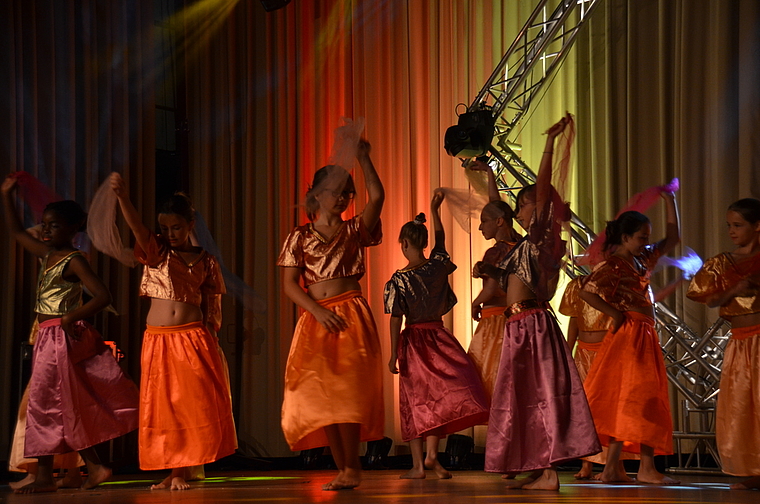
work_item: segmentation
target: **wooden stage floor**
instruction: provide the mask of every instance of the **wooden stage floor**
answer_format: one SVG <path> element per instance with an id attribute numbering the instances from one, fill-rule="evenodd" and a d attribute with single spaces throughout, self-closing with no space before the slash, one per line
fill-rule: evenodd
<path id="1" fill-rule="evenodd" d="M 730 491 L 728 485 L 740 479 L 727 477 L 681 476 L 681 486 L 661 487 L 634 484 L 616 485 L 574 481 L 571 471 L 561 473 L 562 489 L 558 492 L 507 490 L 499 476 L 478 471 L 455 472 L 452 480 L 439 480 L 430 476 L 424 480 L 399 480 L 398 476 L 403 471 L 382 471 L 367 471 L 362 485 L 358 489 L 335 492 L 323 492 L 320 487 L 331 479 L 335 471 L 233 472 L 208 474 L 206 481 L 193 483 L 192 489 L 185 491 L 150 491 L 147 486 L 154 482 L 141 475 L 133 477 L 119 476 L 117 481 L 109 483 L 90 491 L 64 490 L 52 494 L 20 495 L 12 494 L 8 486 L 0 486 L 0 503 L 87 504 L 175 503 L 188 504 L 261 503 L 289 504 L 325 502 L 342 503 L 404 504 L 409 503 L 465 504 L 526 503 L 579 503 L 586 504 L 609 503 L 624 504 L 647 503 L 760 503 L 760 491 Z"/>

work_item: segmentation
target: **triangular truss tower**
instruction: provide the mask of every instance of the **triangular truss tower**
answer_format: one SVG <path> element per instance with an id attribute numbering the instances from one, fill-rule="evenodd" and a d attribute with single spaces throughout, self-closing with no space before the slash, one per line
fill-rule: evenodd
<path id="1" fill-rule="evenodd" d="M 535 174 L 513 150 L 514 145 L 508 141 L 509 134 L 525 116 L 532 103 L 539 100 L 584 25 L 602 0 L 539 0 L 536 7 L 486 83 L 468 108 L 468 113 L 489 108 L 495 121 L 494 137 L 489 151 L 492 155 L 490 163 L 502 190 L 514 198 L 513 189 L 535 182 Z M 696 333 L 665 304 L 656 303 L 657 326 L 669 380 L 684 398 L 679 416 L 680 430 L 674 433 L 680 466 L 668 470 L 672 472 L 715 472 L 702 466 L 703 456 L 709 454 L 719 465 L 720 461 L 714 442 L 714 406 L 718 392 L 723 353 L 730 331 L 725 320 L 719 318 L 705 334 Z M 584 251 L 595 237 L 594 231 L 573 214 L 571 222 L 571 245 L 574 252 Z M 566 272 L 572 277 L 587 272 L 581 267 L 569 263 Z"/>

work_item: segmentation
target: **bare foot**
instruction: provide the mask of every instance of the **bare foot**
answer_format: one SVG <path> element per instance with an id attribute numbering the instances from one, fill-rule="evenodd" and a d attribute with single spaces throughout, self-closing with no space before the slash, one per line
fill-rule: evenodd
<path id="1" fill-rule="evenodd" d="M 507 473 L 513 475 L 512 479 L 508 479 L 507 488 L 512 489 L 518 489 L 524 486 L 532 483 L 542 476 L 543 470 L 533 471 L 527 478 L 517 479 L 514 477 L 521 473 Z"/>
<path id="2" fill-rule="evenodd" d="M 666 476 L 656 471 L 642 473 L 641 471 L 637 474 L 636 481 L 640 483 L 659 485 L 675 485 L 680 484 L 680 480 L 677 480 Z"/>
<path id="3" fill-rule="evenodd" d="M 15 490 L 34 482 L 37 476 L 33 474 L 27 474 L 27 476 L 21 480 L 16 482 L 10 482 L 9 485 L 12 490 Z"/>
<path id="4" fill-rule="evenodd" d="M 361 479 L 361 471 L 358 469 L 346 468 L 342 471 L 340 471 L 337 477 L 333 481 L 322 486 L 323 491 L 334 491 L 352 489 L 360 485 Z"/>
<path id="5" fill-rule="evenodd" d="M 760 476 L 756 476 L 742 482 L 731 485 L 730 488 L 734 490 L 747 490 L 760 489 Z"/>
<path id="6" fill-rule="evenodd" d="M 516 476 L 520 473 L 506 473 L 501 475 L 501 478 L 507 480 L 512 480 L 516 478 Z"/>
<path id="7" fill-rule="evenodd" d="M 613 467 L 607 464 L 598 479 L 605 483 L 626 482 L 631 482 L 631 479 L 625 472 L 621 471 L 619 467 Z"/>
<path id="8" fill-rule="evenodd" d="M 425 479 L 426 477 L 424 468 L 414 467 L 406 473 L 399 476 L 400 479 Z"/>
<path id="9" fill-rule="evenodd" d="M 440 479 L 451 479 L 452 477 L 451 473 L 444 468 L 437 459 L 426 458 L 424 464 L 426 468 L 434 470 L 437 475 Z"/>
<path id="10" fill-rule="evenodd" d="M 586 480 L 593 479 L 593 466 L 590 462 L 584 461 L 582 463 L 582 467 L 580 471 L 574 475 L 574 478 L 578 480 Z"/>
<path id="11" fill-rule="evenodd" d="M 73 469 L 68 469 L 65 476 L 61 479 L 57 481 L 58 488 L 79 488 L 83 486 L 83 481 L 81 473 L 77 467 Z"/>
<path id="12" fill-rule="evenodd" d="M 88 477 L 82 485 L 81 488 L 85 490 L 89 490 L 110 479 L 112 475 L 112 470 L 109 468 L 102 465 L 98 465 L 92 470 L 88 467 Z"/>
<path id="13" fill-rule="evenodd" d="M 183 477 L 170 475 L 161 482 L 161 483 L 151 486 L 151 490 L 159 490 L 163 489 L 178 490 L 186 490 L 190 488 L 190 486 Z"/>
<path id="14" fill-rule="evenodd" d="M 541 476 L 531 483 L 526 484 L 521 487 L 522 489 L 531 490 L 543 490 L 558 491 L 560 486 L 558 476 L 556 470 L 550 469 L 546 469 Z"/>
<path id="15" fill-rule="evenodd" d="M 14 490 L 14 493 L 19 494 L 44 493 L 47 492 L 56 492 L 58 488 L 55 481 L 34 481 L 26 485 L 18 488 Z"/>

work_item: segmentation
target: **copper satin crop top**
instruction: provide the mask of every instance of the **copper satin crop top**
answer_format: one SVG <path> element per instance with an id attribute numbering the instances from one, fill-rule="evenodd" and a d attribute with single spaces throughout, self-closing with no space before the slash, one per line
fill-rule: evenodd
<path id="1" fill-rule="evenodd" d="M 605 331 L 609 329 L 613 320 L 601 311 L 597 310 L 580 298 L 580 293 L 584 281 L 588 279 L 588 276 L 578 276 L 569 282 L 564 292 L 559 309 L 559 312 L 567 316 L 576 318 L 579 330 L 584 332 Z"/>
<path id="2" fill-rule="evenodd" d="M 425 262 L 417 266 L 396 271 L 385 285 L 384 292 L 384 311 L 396 317 L 406 316 L 405 322 L 407 326 L 417 323 L 439 321 L 444 314 L 451 310 L 456 303 L 457 299 L 448 282 L 448 277 L 456 268 L 445 249 L 441 248 L 434 248 L 431 252 L 430 258 Z"/>
<path id="3" fill-rule="evenodd" d="M 646 247 L 642 255 L 634 258 L 635 266 L 618 256 L 614 255 L 597 265 L 584 284 L 582 290 L 597 294 L 605 301 L 619 311 L 627 311 L 633 308 L 648 308 L 654 304 L 654 297 L 650 285 L 651 272 L 662 254 L 656 243 Z"/>
<path id="4" fill-rule="evenodd" d="M 371 233 L 366 227 L 360 214 L 351 219 L 344 221 L 332 237 L 326 238 L 313 228 L 312 223 L 296 227 L 289 235 L 284 243 L 276 264 L 283 267 L 294 267 L 301 268 L 305 287 L 323 281 L 339 278 L 356 276 L 357 280 L 365 274 L 364 255 L 364 248 L 380 244 L 383 235 L 380 220 Z"/>
<path id="5" fill-rule="evenodd" d="M 741 280 L 747 276 L 745 272 L 752 262 L 759 261 L 760 257 L 755 256 L 739 261 L 734 260 L 730 253 L 724 253 L 707 260 L 692 279 L 686 297 L 698 302 L 707 303 L 710 297 L 724 292 L 728 290 Z M 743 315 L 760 312 L 760 289 L 752 286 L 745 295 L 733 297 L 725 304 L 720 307 L 720 316 L 729 320 L 735 316 Z"/>
<path id="6" fill-rule="evenodd" d="M 483 262 L 490 264 L 497 267 L 516 244 L 516 242 L 510 242 L 499 240 L 483 254 Z"/>
<path id="7" fill-rule="evenodd" d="M 221 294 L 225 293 L 225 286 L 218 260 L 203 249 L 196 260 L 188 264 L 179 253 L 171 248 L 163 236 L 151 234 L 148 250 L 143 250 L 137 243 L 134 250 L 135 256 L 144 266 L 142 279 L 140 285 L 140 296 L 182 302 L 196 306 L 202 309 L 207 318 L 204 322 L 212 323 L 217 331 L 221 324 Z"/>
<path id="8" fill-rule="evenodd" d="M 63 315 L 72 311 L 80 306 L 82 302 L 82 282 L 69 282 L 63 278 L 63 271 L 70 261 L 76 256 L 82 256 L 81 252 L 75 250 L 53 265 L 48 267 L 49 253 L 43 258 L 37 286 L 37 296 L 35 308 L 35 312 L 42 315 Z"/>

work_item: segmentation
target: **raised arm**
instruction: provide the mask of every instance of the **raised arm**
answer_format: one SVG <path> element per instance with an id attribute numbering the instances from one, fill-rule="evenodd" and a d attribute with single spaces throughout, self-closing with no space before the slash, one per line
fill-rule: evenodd
<path id="1" fill-rule="evenodd" d="M 485 172 L 488 182 L 488 192 L 489 202 L 500 201 L 501 197 L 496 181 L 496 178 L 492 168 L 487 162 L 481 160 L 481 158 L 477 158 L 471 162 L 468 167 L 472 170 Z"/>
<path id="2" fill-rule="evenodd" d="M 364 175 L 365 184 L 368 196 L 368 201 L 364 209 L 362 216 L 364 224 L 371 233 L 379 221 L 385 197 L 385 192 L 383 186 L 370 157 L 371 146 L 366 140 L 361 139 L 358 146 L 357 157 Z"/>
<path id="3" fill-rule="evenodd" d="M 666 255 L 673 251 L 678 243 L 680 242 L 680 222 L 675 200 L 675 194 L 672 192 L 663 192 L 662 196 L 666 203 L 667 220 L 666 229 L 666 237 L 660 242 L 659 247 L 662 255 Z"/>
<path id="4" fill-rule="evenodd" d="M 444 197 L 444 193 L 438 188 L 434 193 L 431 203 L 431 217 L 434 236 L 434 248 L 445 249 L 445 232 L 440 217 L 440 207 Z"/>
<path id="5" fill-rule="evenodd" d="M 9 231 L 9 235 L 16 239 L 27 251 L 39 257 L 43 257 L 51 250 L 47 245 L 33 236 L 25 230 L 18 215 L 13 201 L 12 194 L 16 187 L 18 182 L 16 178 L 12 176 L 8 176 L 4 181 L 0 189 L 0 193 L 3 201 L 4 215 L 4 220 Z"/>
<path id="6" fill-rule="evenodd" d="M 546 133 L 547 137 L 539 168 L 536 185 L 537 189 L 536 198 L 536 207 L 537 217 L 541 217 L 545 206 L 550 200 L 552 191 L 551 182 L 553 167 L 553 155 L 555 140 L 565 129 L 573 121 L 571 116 L 568 112 L 562 119 L 549 128 Z"/>
<path id="7" fill-rule="evenodd" d="M 116 194 L 125 220 L 133 233 L 139 246 L 144 250 L 148 250 L 151 234 L 147 226 L 143 223 L 139 214 L 129 198 L 126 184 L 119 173 L 113 172 L 110 177 L 111 187 Z"/>

